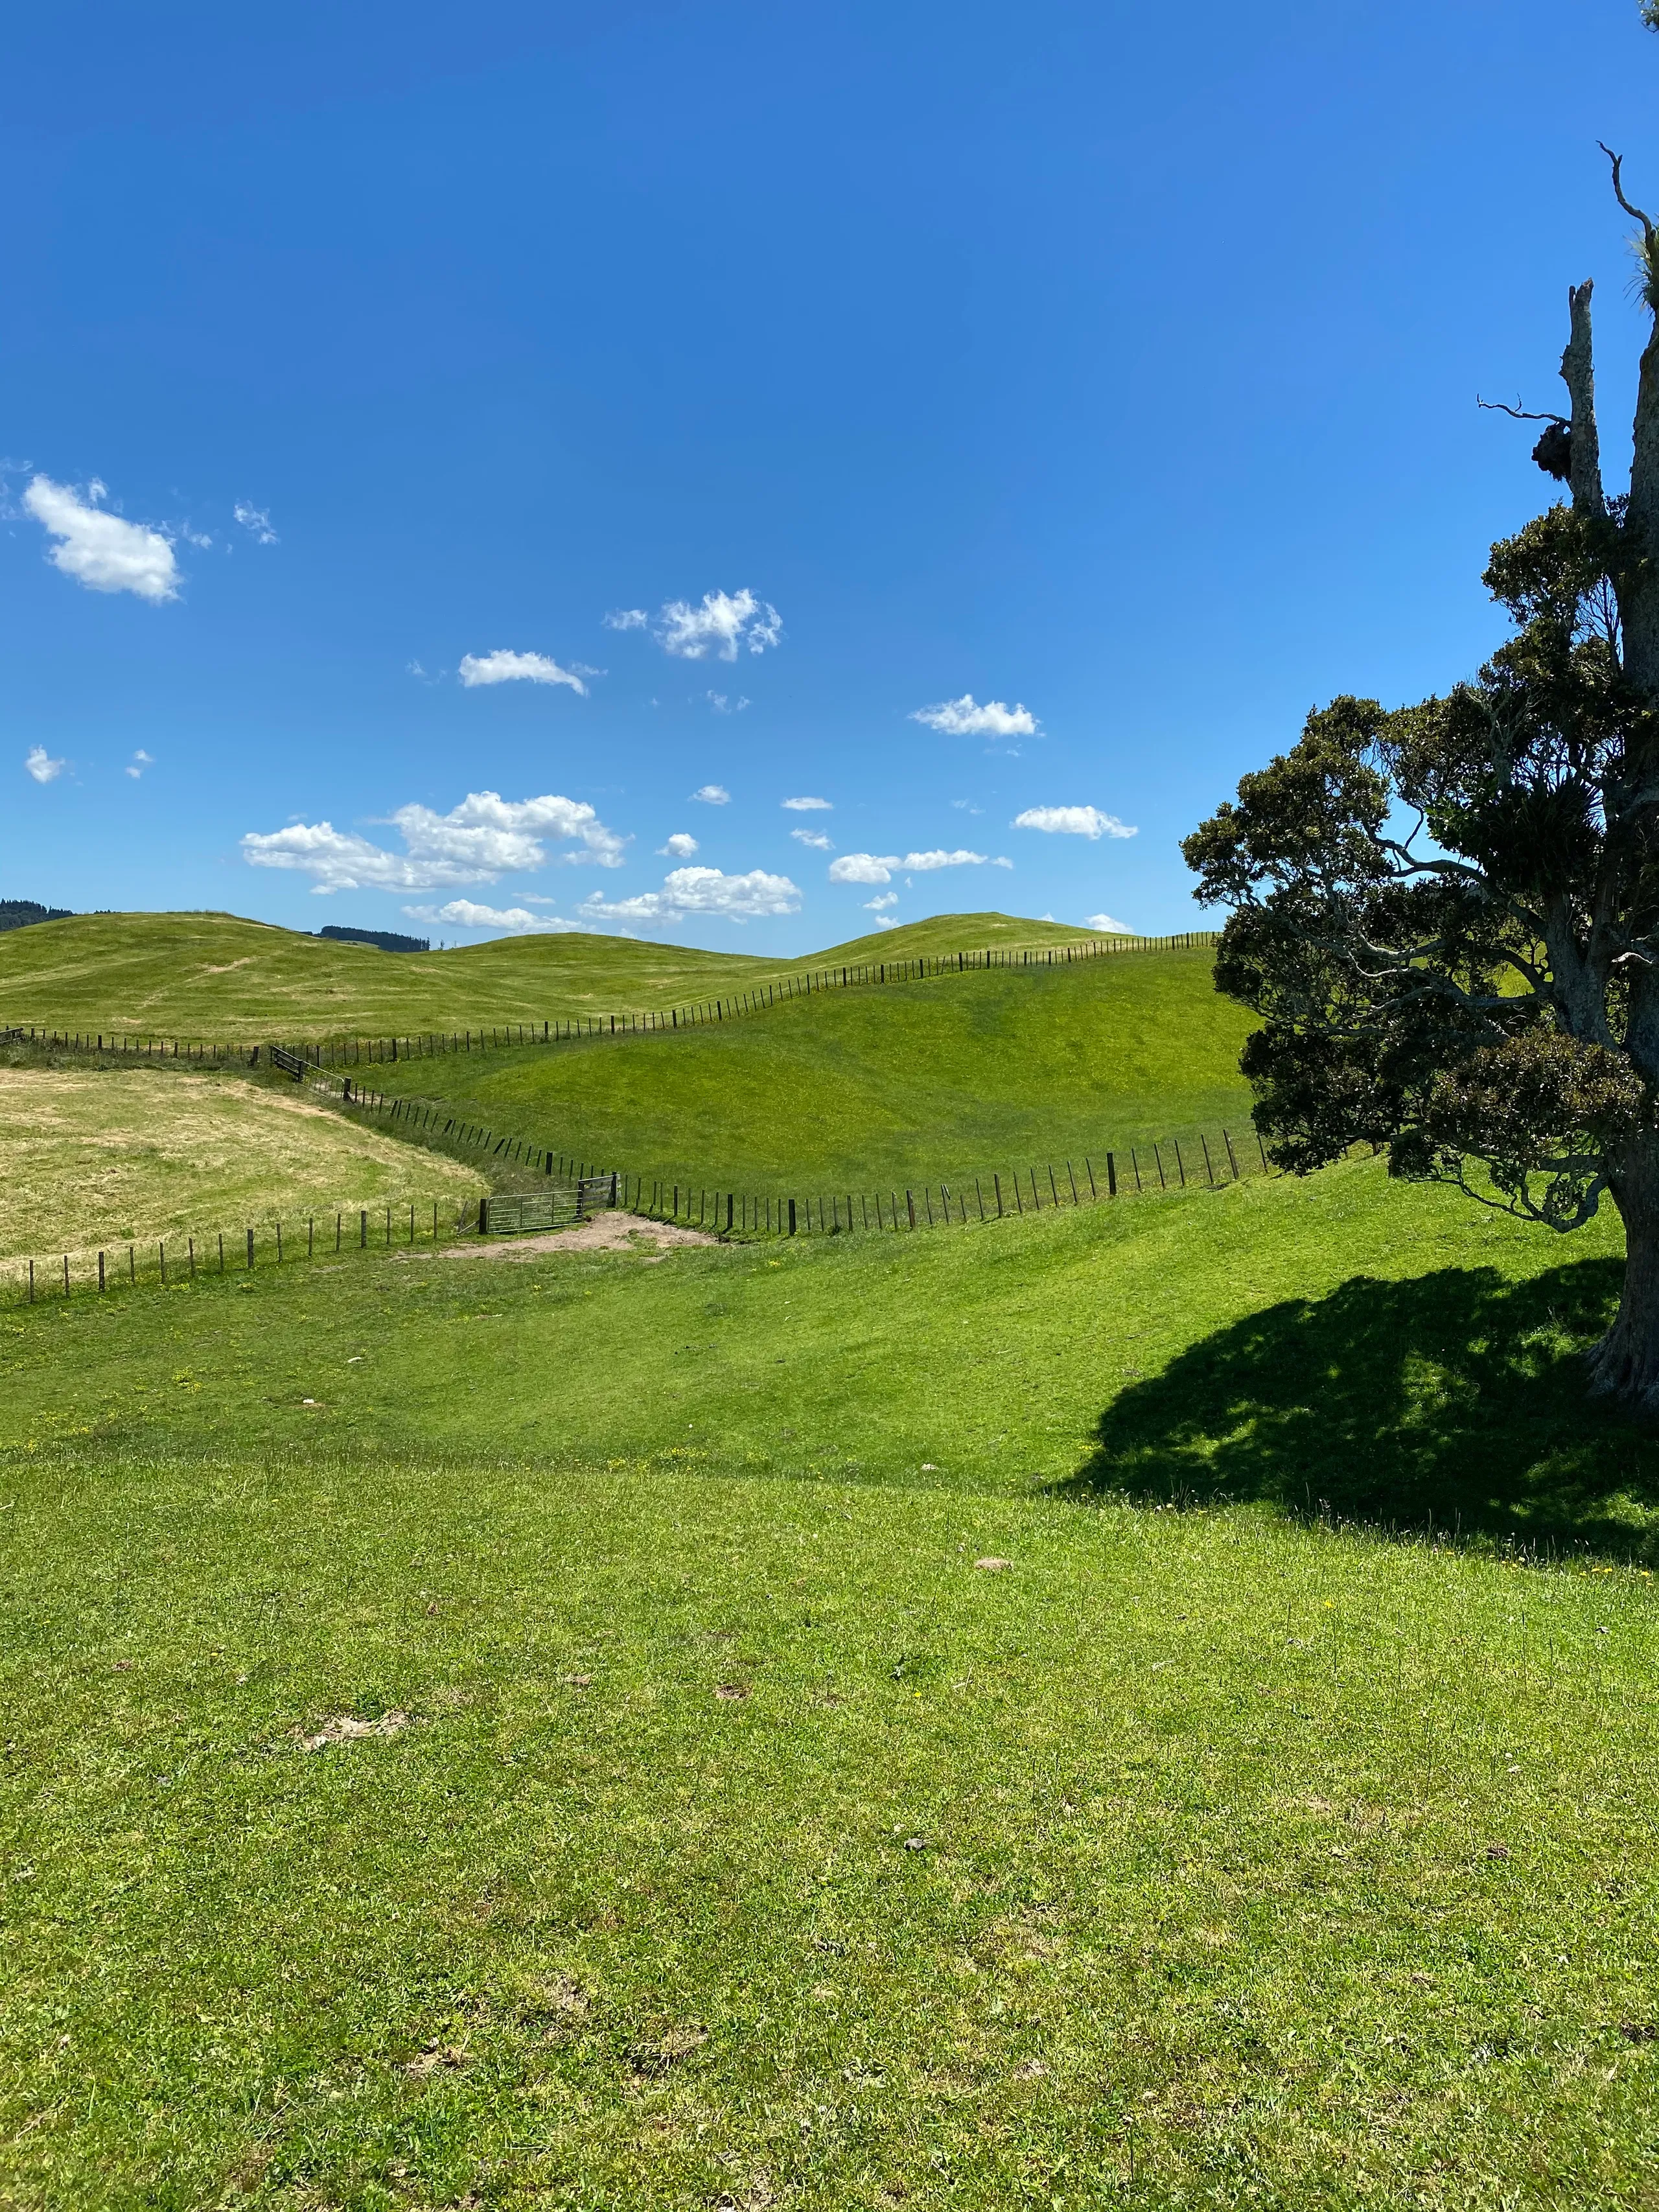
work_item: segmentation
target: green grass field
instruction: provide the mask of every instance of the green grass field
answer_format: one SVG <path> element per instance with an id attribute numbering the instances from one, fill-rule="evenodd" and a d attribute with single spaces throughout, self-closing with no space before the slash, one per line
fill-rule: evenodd
<path id="1" fill-rule="evenodd" d="M 649 1176 L 737 1189 L 877 1188 L 1054 1161 L 1085 1157 L 1220 1124 L 1248 1129 L 1249 1094 L 1237 1069 L 1249 1018 L 1213 990 L 1208 951 L 1131 953 L 1054 969 L 990 969 L 885 987 L 834 991 L 710 1028 L 413 1061 L 373 1071 L 386 1091 L 444 1098 L 495 1127 L 520 1130 L 586 1159 Z"/>
<path id="2" fill-rule="evenodd" d="M 0 1024 L 34 1024 L 63 1030 L 240 1041 L 415 1034 L 605 1012 L 657 1010 L 744 988 L 828 961 L 897 958 L 996 945 L 1045 945 L 1094 939 L 1091 932 L 994 914 L 937 917 L 793 962 L 586 933 L 528 936 L 412 957 L 323 939 L 222 914 L 94 914 L 0 933 Z"/>
<path id="3" fill-rule="evenodd" d="M 1650 2206 L 1656 2199 L 1655 1550 L 1659 1446 L 1583 1409 L 1573 1356 L 1617 1294 L 1617 1237 L 1603 1228 L 1565 1246 L 1437 1192 L 1395 1188 L 1367 1161 L 1323 1176 L 918 1236 L 531 1260 L 368 1257 L 7 1313 L 0 1428 L 6 1711 L 0 2201 L 24 2207 L 887 2206 Z M 1462 1547 L 1390 1539 L 1431 1524 Z"/>
<path id="4" fill-rule="evenodd" d="M 1659 2201 L 1659 1439 L 1585 1406 L 1579 1359 L 1619 1293 L 1617 1222 L 1560 1241 L 1358 1160 L 1334 1170 L 925 1232 L 617 1249 L 416 1244 L 273 1264 L 0 1308 L 0 2207 L 175 2212 L 238 2204 L 280 2211 L 1003 2212 L 1005 2206 L 1650 2212 Z M 415 1062 L 396 1078 L 568 1152 L 717 1182 L 951 1175 L 1242 1116 L 1242 1024 L 1194 952 L 834 993 L 691 1034 Z M 266 933 L 245 957 L 206 923 L 193 956 L 171 918 L 80 956 L 81 1027 L 112 1027 L 124 981 L 225 1016 L 177 1027 L 307 1030 L 306 989 L 327 976 L 338 1028 L 414 1030 L 459 972 L 474 1027 L 479 992 L 565 990 L 567 1008 L 732 985 L 655 947 L 557 938 L 414 962 Z M 365 1133 L 250 1084 L 176 1072 L 37 1068 L 1 1139 L 7 1160 L 189 1183 L 234 1108 L 361 1146 Z M 985 943 L 993 916 L 922 924 L 899 951 Z M 447 1160 L 373 1131 L 391 1164 L 448 1174 Z"/>
<path id="5" fill-rule="evenodd" d="M 0 1261 L 30 1255 L 40 1260 L 241 1225 L 394 1201 L 441 1204 L 448 1218 L 489 1186 L 477 1169 L 348 1121 L 305 1096 L 234 1077 L 177 1069 L 56 1067 L 0 1064 Z M 15 1279 L 16 1267 L 0 1269 L 0 1280 Z"/>

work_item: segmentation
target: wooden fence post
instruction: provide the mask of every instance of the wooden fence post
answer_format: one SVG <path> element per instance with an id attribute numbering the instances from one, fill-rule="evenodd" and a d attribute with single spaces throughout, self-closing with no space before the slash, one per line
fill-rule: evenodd
<path id="1" fill-rule="evenodd" d="M 98 1287 L 100 1293 L 104 1292 L 106 1286 L 106 1274 L 105 1253 L 100 1249 L 98 1255 Z"/>
<path id="2" fill-rule="evenodd" d="M 246 1268 L 251 1271 L 254 1264 L 254 1232 L 250 1225 L 246 1231 Z"/>
<path id="3" fill-rule="evenodd" d="M 1106 1156 L 1109 1197 L 1115 1200 L 1117 1195 L 1117 1182 L 1114 1152 L 1109 1151 Z"/>
<path id="4" fill-rule="evenodd" d="M 788 1199 L 788 1235 L 793 1237 L 797 1234 L 797 1208 L 796 1200 L 793 1196 Z"/>
<path id="5" fill-rule="evenodd" d="M 1000 1187 L 1000 1174 L 994 1173 L 994 1184 L 997 1214 L 999 1218 L 1003 1217 L 1005 1209 Z"/>

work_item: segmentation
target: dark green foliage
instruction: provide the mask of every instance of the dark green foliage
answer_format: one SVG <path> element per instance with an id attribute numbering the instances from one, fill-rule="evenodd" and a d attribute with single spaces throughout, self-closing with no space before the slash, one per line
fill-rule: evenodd
<path id="1" fill-rule="evenodd" d="M 1659 1050 L 1659 717 L 1620 668 L 1618 593 L 1626 578 L 1625 518 L 1616 504 L 1604 518 L 1557 507 L 1494 549 L 1486 580 L 1517 628 L 1472 682 L 1403 711 L 1346 697 L 1310 716 L 1299 744 L 1254 776 L 1183 847 L 1206 900 L 1233 908 L 1217 958 L 1218 985 L 1263 1017 L 1242 1063 L 1257 1089 L 1256 1121 L 1279 1164 L 1302 1172 L 1332 1160 L 1357 1140 L 1388 1146 L 1395 1173 L 1466 1183 L 1471 1160 L 1485 1164 L 1480 1194 L 1559 1229 L 1579 1225 L 1609 1188 L 1623 1205 L 1655 1139 Z"/>
<path id="2" fill-rule="evenodd" d="M 428 953 L 430 950 L 430 939 L 398 933 L 331 925 L 319 928 L 316 933 L 319 938 L 335 941 L 364 945 L 393 953 Z"/>
<path id="3" fill-rule="evenodd" d="M 0 900 L 0 931 L 7 931 L 45 921 L 72 918 L 72 910 L 51 908 L 32 900 Z"/>

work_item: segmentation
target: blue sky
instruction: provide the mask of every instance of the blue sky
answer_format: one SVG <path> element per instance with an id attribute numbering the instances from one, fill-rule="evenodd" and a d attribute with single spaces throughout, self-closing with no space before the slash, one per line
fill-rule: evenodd
<path id="1" fill-rule="evenodd" d="M 86 907 L 218 907 L 311 929 L 330 921 L 468 939 L 511 926 L 601 927 L 762 952 L 829 945 L 886 921 L 981 907 L 1163 932 L 1195 920 L 1176 840 L 1334 690 L 1416 697 L 1466 674 L 1501 633 L 1478 581 L 1486 545 L 1547 501 L 1524 428 L 1474 410 L 1474 393 L 1554 408 L 1569 281 L 1595 276 L 1605 459 L 1621 465 L 1640 331 L 1597 137 L 1622 147 L 1632 196 L 1659 202 L 1659 47 L 1627 1 L 1415 0 L 1153 9 L 1122 4 L 612 5 L 83 6 L 60 0 L 9 33 L 0 214 L 6 344 L 0 350 L 0 894 Z"/>

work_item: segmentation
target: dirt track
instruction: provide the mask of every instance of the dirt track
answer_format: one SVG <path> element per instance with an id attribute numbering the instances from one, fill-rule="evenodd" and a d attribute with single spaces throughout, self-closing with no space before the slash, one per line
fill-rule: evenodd
<path id="1" fill-rule="evenodd" d="M 508 1238 L 489 1238 L 443 1248 L 435 1255 L 440 1258 L 526 1261 L 556 1254 L 601 1250 L 625 1251 L 651 1260 L 661 1260 L 672 1246 L 717 1244 L 719 1239 L 705 1231 L 652 1220 L 616 1210 L 599 1213 L 568 1229 Z"/>

